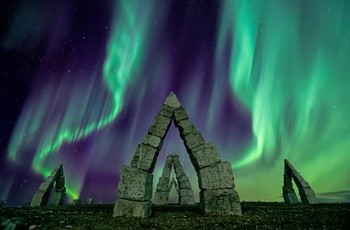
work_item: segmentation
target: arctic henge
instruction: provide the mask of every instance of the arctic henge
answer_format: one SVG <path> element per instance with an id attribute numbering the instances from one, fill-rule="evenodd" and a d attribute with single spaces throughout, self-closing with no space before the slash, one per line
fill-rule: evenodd
<path id="1" fill-rule="evenodd" d="M 113 217 L 122 216 L 132 216 L 145 218 L 151 216 L 151 202 L 153 186 L 153 171 L 164 140 L 171 124 L 172 120 L 179 131 L 181 139 L 182 139 L 198 177 L 198 182 L 200 190 L 200 207 L 206 213 L 216 213 L 230 215 L 241 215 L 241 207 L 238 193 L 235 190 L 234 180 L 231 163 L 227 161 L 222 162 L 221 157 L 217 148 L 212 142 L 206 143 L 201 133 L 197 131 L 194 125 L 190 122 L 186 112 L 178 100 L 175 94 L 171 92 L 164 102 L 149 128 L 148 133 L 137 147 L 132 160 L 131 166 L 123 165 L 118 186 L 118 190 L 119 198 L 114 205 Z M 188 188 L 182 188 L 184 183 L 179 183 L 180 190 Z"/>

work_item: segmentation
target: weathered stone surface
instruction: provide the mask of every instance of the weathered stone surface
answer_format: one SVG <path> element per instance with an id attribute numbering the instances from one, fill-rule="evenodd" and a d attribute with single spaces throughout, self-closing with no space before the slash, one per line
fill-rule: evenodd
<path id="1" fill-rule="evenodd" d="M 158 113 L 159 115 L 171 118 L 173 115 L 174 109 L 170 107 L 167 105 L 163 104 L 160 109 L 159 113 Z"/>
<path id="2" fill-rule="evenodd" d="M 227 161 L 224 162 L 215 164 L 204 168 L 199 170 L 197 173 L 198 177 L 199 187 L 201 190 L 220 189 L 234 189 L 234 183 L 233 174 L 231 166 L 231 164 Z"/>
<path id="3" fill-rule="evenodd" d="M 195 126 L 187 119 L 183 120 L 182 120 L 177 123 L 176 122 L 176 127 L 178 128 L 180 135 L 181 139 L 184 139 L 185 136 L 191 133 L 193 133 L 197 132 Z"/>
<path id="4" fill-rule="evenodd" d="M 299 189 L 299 193 L 302 197 L 302 195 L 307 196 L 315 196 L 315 195 L 314 191 L 310 188 L 302 188 L 300 189 L 299 187 L 298 191 Z"/>
<path id="5" fill-rule="evenodd" d="M 241 209 L 240 200 L 238 194 L 235 190 L 231 189 L 221 189 L 217 190 L 205 190 L 200 191 L 200 205 L 202 210 L 206 213 L 218 213 L 228 215 L 241 215 Z"/>
<path id="6" fill-rule="evenodd" d="M 159 150 L 148 145 L 140 144 L 138 145 L 131 163 L 131 166 L 137 168 L 150 172 L 153 172 L 156 162 L 157 158 L 159 154 Z"/>
<path id="7" fill-rule="evenodd" d="M 62 163 L 61 165 L 56 168 L 46 179 L 43 183 L 41 183 L 38 189 L 34 195 L 31 203 L 30 206 L 46 206 L 52 189 L 55 182 L 56 182 L 56 191 L 59 192 L 65 192 L 64 186 L 63 165 Z M 56 203 L 59 201 L 55 201 Z M 63 196 L 64 198 L 64 193 Z"/>
<path id="8" fill-rule="evenodd" d="M 94 203 L 94 199 L 92 198 L 88 198 L 85 204 L 90 205 L 92 205 Z"/>
<path id="9" fill-rule="evenodd" d="M 172 92 L 171 92 L 166 99 L 164 103 L 166 105 L 174 109 L 181 107 L 181 104 L 174 93 Z"/>
<path id="10" fill-rule="evenodd" d="M 55 191 L 53 195 L 52 196 L 50 203 L 50 205 L 55 206 L 63 205 L 65 196 L 65 192 Z"/>
<path id="11" fill-rule="evenodd" d="M 127 166 L 123 165 L 118 186 L 118 193 L 120 198 L 131 200 L 142 201 L 146 201 L 152 199 L 153 174 L 144 171 L 137 168 Z"/>
<path id="12" fill-rule="evenodd" d="M 50 192 L 47 191 L 37 190 L 32 199 L 30 207 L 31 206 L 45 206 L 47 203 L 49 198 Z"/>
<path id="13" fill-rule="evenodd" d="M 171 168 L 165 167 L 164 166 L 162 173 L 162 177 L 170 178 L 171 170 Z"/>
<path id="14" fill-rule="evenodd" d="M 318 203 L 318 201 L 314 192 L 311 188 L 310 184 L 301 176 L 287 159 L 285 159 L 284 164 L 284 178 L 282 190 L 283 192 L 283 196 L 285 203 L 298 203 L 298 200 L 295 193 L 293 188 L 292 179 L 293 179 L 298 188 L 301 200 L 302 203 L 309 204 L 314 204 Z"/>
<path id="15" fill-rule="evenodd" d="M 195 148 L 191 150 L 190 154 L 190 158 L 193 165 L 196 171 L 197 171 L 202 168 L 221 162 L 221 158 L 217 148 L 216 147 L 212 142 L 210 142 Z"/>
<path id="16" fill-rule="evenodd" d="M 195 203 L 193 195 L 192 197 L 191 197 L 181 196 L 180 195 L 179 200 L 180 205 L 194 205 Z"/>
<path id="17" fill-rule="evenodd" d="M 318 204 L 318 200 L 315 195 L 306 196 L 302 195 L 300 196 L 302 203 L 307 204 Z"/>
<path id="18" fill-rule="evenodd" d="M 185 196 L 189 197 L 187 196 L 193 197 L 194 195 L 194 194 L 193 190 L 189 189 L 181 189 L 180 192 L 180 197 L 187 197 Z"/>
<path id="19" fill-rule="evenodd" d="M 160 150 L 162 146 L 162 142 L 161 138 L 158 137 L 153 135 L 146 135 L 143 139 L 142 143 L 146 145 L 148 145 L 156 149 Z"/>
<path id="20" fill-rule="evenodd" d="M 160 177 L 157 185 L 156 190 L 157 191 L 167 192 L 168 190 L 168 186 L 170 181 L 169 177 Z"/>
<path id="21" fill-rule="evenodd" d="M 57 189 L 59 189 L 65 186 L 65 177 L 63 176 L 59 176 L 61 177 L 57 177 L 55 185 L 56 190 Z"/>
<path id="22" fill-rule="evenodd" d="M 181 107 L 174 110 L 174 118 L 175 124 L 182 120 L 187 119 L 188 121 L 188 117 L 186 111 Z"/>
<path id="23" fill-rule="evenodd" d="M 113 217 L 124 216 L 137 217 L 146 218 L 150 216 L 151 214 L 151 201 L 133 201 L 122 199 L 118 199 L 115 204 L 113 213 Z"/>
<path id="24" fill-rule="evenodd" d="M 285 203 L 289 204 L 293 204 L 298 203 L 298 199 L 294 191 L 292 192 L 288 192 L 287 194 L 287 192 L 282 194 L 284 199 Z"/>
<path id="25" fill-rule="evenodd" d="M 161 115 L 157 115 L 154 119 L 150 127 L 149 128 L 148 132 L 151 134 L 161 138 L 163 140 L 165 137 L 169 129 L 171 122 L 171 118 L 162 116 Z"/>
<path id="26" fill-rule="evenodd" d="M 192 189 L 191 183 L 190 182 L 188 178 L 185 180 L 184 180 L 181 182 L 178 181 L 179 188 L 182 189 Z"/>
<path id="27" fill-rule="evenodd" d="M 163 192 L 159 191 L 156 191 L 154 194 L 153 203 L 156 205 L 164 205 L 168 204 L 169 192 L 167 191 Z"/>
<path id="28" fill-rule="evenodd" d="M 293 172 L 292 175 L 292 179 L 293 177 L 294 181 L 298 188 L 302 187 L 305 188 L 311 188 L 310 184 L 306 181 L 304 179 L 298 172 Z"/>
<path id="29" fill-rule="evenodd" d="M 205 144 L 205 141 L 203 137 L 200 132 L 194 132 L 189 134 L 184 137 L 184 143 L 187 149 L 191 150 L 195 148 L 204 144 Z"/>
<path id="30" fill-rule="evenodd" d="M 75 199 L 77 200 L 73 200 L 73 205 L 80 205 L 81 204 L 81 200 L 79 199 Z"/>

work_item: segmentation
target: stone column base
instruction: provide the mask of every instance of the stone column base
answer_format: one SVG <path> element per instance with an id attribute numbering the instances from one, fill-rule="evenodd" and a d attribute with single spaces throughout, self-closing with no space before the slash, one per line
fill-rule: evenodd
<path id="1" fill-rule="evenodd" d="M 113 213 L 113 217 L 124 216 L 128 216 L 146 218 L 150 216 L 151 214 L 151 201 L 133 201 L 122 199 L 118 199 L 115 204 Z"/>
<path id="2" fill-rule="evenodd" d="M 227 215 L 242 215 L 240 202 L 238 193 L 233 189 L 219 189 L 215 190 L 204 190 L 200 191 L 200 206 L 202 210 L 206 213 L 217 213 Z"/>

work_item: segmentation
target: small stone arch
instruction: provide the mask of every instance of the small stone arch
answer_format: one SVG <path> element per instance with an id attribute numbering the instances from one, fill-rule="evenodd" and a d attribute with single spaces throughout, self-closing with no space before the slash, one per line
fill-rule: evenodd
<path id="1" fill-rule="evenodd" d="M 156 188 L 156 192 L 154 194 L 154 199 L 153 204 L 158 205 L 164 205 L 168 204 L 169 195 L 174 184 L 179 197 L 179 201 L 180 205 L 191 205 L 195 204 L 194 199 L 192 187 L 190 181 L 185 172 L 179 160 L 179 156 L 176 154 L 172 155 L 168 155 L 163 169 L 162 175 L 159 179 L 159 181 Z M 170 183 L 170 177 L 172 166 L 174 166 L 176 178 L 177 178 L 177 183 L 173 177 Z"/>
<path id="2" fill-rule="evenodd" d="M 31 202 L 30 206 L 45 206 L 47 205 L 50 194 L 51 191 L 55 183 L 55 191 L 51 198 L 50 205 L 56 206 L 61 205 L 63 205 L 65 196 L 66 189 L 65 184 L 65 180 L 63 168 L 63 164 L 62 164 L 56 168 L 47 178 L 44 182 L 41 183 L 38 189 L 34 195 Z"/>
<path id="3" fill-rule="evenodd" d="M 298 199 L 295 192 L 293 188 L 292 179 L 293 179 L 298 188 L 300 197 L 301 198 L 301 202 L 305 204 L 317 204 L 318 200 L 313 190 L 308 182 L 301 176 L 287 159 L 285 159 L 284 162 L 284 180 L 282 188 L 284 201 L 287 203 L 291 204 L 298 203 Z"/>
<path id="4" fill-rule="evenodd" d="M 179 131 L 180 136 L 183 141 L 192 163 L 197 173 L 200 192 L 200 206 L 204 213 L 216 213 L 232 215 L 241 215 L 241 207 L 238 193 L 235 190 L 234 179 L 231 164 L 229 161 L 222 162 L 220 155 L 216 146 L 212 143 L 206 143 L 202 135 L 189 120 L 186 112 L 177 98 L 175 94 L 171 92 L 164 102 L 149 128 L 148 133 L 137 147 L 130 166 L 123 165 L 118 186 L 119 199 L 115 203 L 113 214 L 114 217 L 121 216 L 148 217 L 151 215 L 151 203 L 153 184 L 153 171 L 164 139 L 173 119 L 175 125 Z"/>

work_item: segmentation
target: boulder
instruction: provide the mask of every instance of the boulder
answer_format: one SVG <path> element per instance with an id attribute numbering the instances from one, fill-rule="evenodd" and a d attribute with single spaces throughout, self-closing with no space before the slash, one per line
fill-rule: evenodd
<path id="1" fill-rule="evenodd" d="M 228 215 L 241 215 L 241 209 L 240 200 L 238 194 L 235 190 L 231 189 L 220 189 L 216 190 L 205 190 L 200 191 L 200 206 L 202 210 L 206 213 L 218 213 Z"/>
<path id="2" fill-rule="evenodd" d="M 150 216 L 151 214 L 151 201 L 133 201 L 122 199 L 118 199 L 115 204 L 113 212 L 113 217 L 126 216 L 135 217 L 146 218 Z"/>
<path id="3" fill-rule="evenodd" d="M 136 149 L 135 153 L 131 162 L 131 166 L 137 168 L 144 170 L 148 172 L 153 172 L 156 162 L 157 158 L 159 154 L 159 150 L 148 145 L 140 144 L 139 144 Z"/>
<path id="4" fill-rule="evenodd" d="M 192 150 L 193 149 L 206 143 L 203 137 L 200 132 L 194 132 L 189 134 L 184 137 L 184 143 L 187 149 L 191 152 Z"/>
<path id="5" fill-rule="evenodd" d="M 187 119 L 188 121 L 188 117 L 186 111 L 181 107 L 174 110 L 174 120 L 175 124 L 176 124 L 182 120 Z"/>
<path id="6" fill-rule="evenodd" d="M 224 162 L 219 163 L 200 169 L 197 173 L 198 177 L 199 187 L 202 190 L 223 189 L 233 189 L 235 188 L 234 183 L 234 179 L 231 164 L 227 161 Z"/>
<path id="7" fill-rule="evenodd" d="M 118 193 L 120 198 L 129 200 L 144 201 L 150 200 L 152 198 L 153 180 L 153 174 L 144 171 L 137 168 L 127 166 L 123 165 L 118 186 Z"/>
<path id="8" fill-rule="evenodd" d="M 148 145 L 156 149 L 160 150 L 162 146 L 162 139 L 159 137 L 153 135 L 147 134 L 149 135 L 146 135 L 143 139 L 142 143 L 146 145 Z"/>
<path id="9" fill-rule="evenodd" d="M 150 127 L 149 128 L 148 133 L 158 137 L 160 137 L 163 141 L 169 129 L 171 122 L 172 118 L 159 115 L 157 115 L 154 119 Z"/>
<path id="10" fill-rule="evenodd" d="M 205 167 L 221 162 L 221 158 L 218 150 L 214 144 L 210 142 L 192 149 L 191 148 L 190 157 L 191 161 L 196 171 L 197 171 Z"/>

